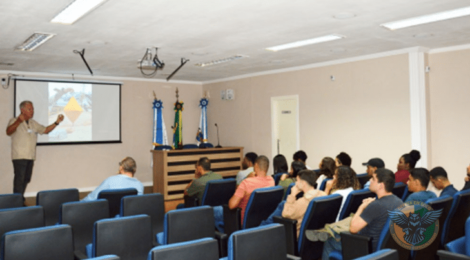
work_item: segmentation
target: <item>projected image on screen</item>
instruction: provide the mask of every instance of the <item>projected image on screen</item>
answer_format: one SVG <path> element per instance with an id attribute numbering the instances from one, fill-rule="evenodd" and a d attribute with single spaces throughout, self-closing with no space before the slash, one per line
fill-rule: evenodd
<path id="1" fill-rule="evenodd" d="M 21 113 L 18 104 L 25 100 L 29 100 L 33 102 L 34 108 L 34 114 L 33 119 L 44 126 L 51 125 L 56 121 L 59 114 L 64 115 L 64 120 L 53 131 L 46 135 L 38 135 L 38 145 L 45 144 L 71 144 L 94 143 L 121 143 L 120 115 L 120 84 L 113 83 L 75 82 L 47 80 L 25 79 L 15 79 L 15 117 Z"/>
<path id="2" fill-rule="evenodd" d="M 83 141 L 92 140 L 92 84 L 80 84 L 54 83 L 50 82 L 48 90 L 49 94 L 49 124 L 54 123 L 57 119 L 57 115 L 62 114 L 65 116 L 64 121 L 49 134 L 49 141 Z"/>

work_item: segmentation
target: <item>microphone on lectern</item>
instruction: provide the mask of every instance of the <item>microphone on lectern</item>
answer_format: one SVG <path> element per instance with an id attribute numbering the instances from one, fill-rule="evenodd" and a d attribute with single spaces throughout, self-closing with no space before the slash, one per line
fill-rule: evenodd
<path id="1" fill-rule="evenodd" d="M 219 133 L 219 131 L 217 123 L 215 123 L 215 125 L 217 129 L 217 133 L 218 145 L 214 148 L 222 148 L 222 146 L 220 146 Z"/>

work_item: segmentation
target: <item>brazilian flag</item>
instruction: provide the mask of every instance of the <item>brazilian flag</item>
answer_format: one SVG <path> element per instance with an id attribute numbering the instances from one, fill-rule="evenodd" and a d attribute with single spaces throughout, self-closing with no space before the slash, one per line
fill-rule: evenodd
<path id="1" fill-rule="evenodd" d="M 175 118 L 173 130 L 173 145 L 174 149 L 182 149 L 183 147 L 182 132 L 182 118 L 183 104 L 185 103 L 177 101 L 174 108 L 175 112 Z"/>

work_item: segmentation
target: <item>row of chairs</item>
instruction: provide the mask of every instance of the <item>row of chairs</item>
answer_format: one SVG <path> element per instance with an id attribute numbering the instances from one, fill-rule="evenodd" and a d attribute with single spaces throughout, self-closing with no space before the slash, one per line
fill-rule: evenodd
<path id="1" fill-rule="evenodd" d="M 439 255 L 440 259 L 450 260 L 463 259 L 470 259 L 470 217 L 466 219 L 465 228 L 465 236 L 462 237 L 452 241 L 447 244 L 446 243 L 446 248 L 448 251 L 441 250 L 436 253 Z"/>

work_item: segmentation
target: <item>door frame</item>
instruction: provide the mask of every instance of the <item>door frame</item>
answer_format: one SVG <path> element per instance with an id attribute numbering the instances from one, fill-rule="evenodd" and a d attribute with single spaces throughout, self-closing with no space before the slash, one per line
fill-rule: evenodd
<path id="1" fill-rule="evenodd" d="M 276 130 L 275 132 L 276 127 L 275 122 L 276 117 L 275 108 L 274 104 L 278 101 L 295 99 L 297 104 L 296 109 L 297 110 L 296 117 L 296 125 L 297 129 L 296 138 L 296 150 L 297 152 L 300 148 L 300 131 L 299 116 L 300 112 L 299 105 L 299 96 L 297 95 L 289 95 L 287 96 L 281 96 L 271 97 L 271 158 L 275 158 L 273 157 L 277 155 L 277 140 L 274 139 Z M 286 156 L 293 156 L 291 155 L 283 155 Z"/>

